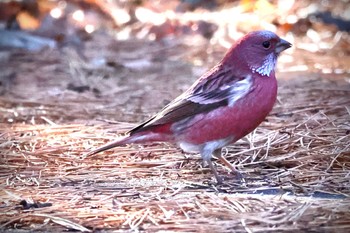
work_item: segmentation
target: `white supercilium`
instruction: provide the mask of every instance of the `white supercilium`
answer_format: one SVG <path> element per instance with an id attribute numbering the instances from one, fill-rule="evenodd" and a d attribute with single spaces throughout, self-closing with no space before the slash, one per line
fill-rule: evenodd
<path id="1" fill-rule="evenodd" d="M 272 71 L 274 70 L 276 63 L 277 58 L 275 54 L 271 53 L 265 59 L 261 65 L 262 66 L 256 67 L 251 67 L 252 72 L 257 73 L 264 76 L 269 76 Z"/>

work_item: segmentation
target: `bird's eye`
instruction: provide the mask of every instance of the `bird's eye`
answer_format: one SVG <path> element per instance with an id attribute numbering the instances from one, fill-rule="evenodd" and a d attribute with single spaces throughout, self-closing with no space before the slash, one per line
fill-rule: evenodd
<path id="1" fill-rule="evenodd" d="M 270 41 L 264 41 L 262 44 L 263 47 L 267 49 L 270 48 L 271 44 Z"/>

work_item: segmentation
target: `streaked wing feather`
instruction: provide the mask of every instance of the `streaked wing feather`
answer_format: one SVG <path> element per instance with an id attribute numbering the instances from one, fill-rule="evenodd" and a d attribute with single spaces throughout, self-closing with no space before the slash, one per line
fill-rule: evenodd
<path id="1" fill-rule="evenodd" d="M 162 111 L 148 120 L 129 131 L 130 134 L 132 134 L 150 129 L 152 127 L 182 120 L 200 113 L 208 112 L 213 109 L 215 109 L 221 106 L 226 106 L 228 102 L 225 100 L 218 102 L 210 104 L 204 104 L 196 103 L 186 99 L 184 99 L 174 105 L 170 105 L 162 110 Z"/>
<path id="2" fill-rule="evenodd" d="M 231 105 L 231 101 L 232 99 L 236 100 L 242 97 L 242 80 L 244 81 L 246 77 L 236 77 L 232 75 L 228 75 L 229 70 L 215 68 L 214 73 L 209 77 L 205 75 L 187 91 L 173 101 L 157 114 L 148 120 L 128 132 L 132 134 L 144 131 L 157 126 L 182 120 L 193 116 L 197 114 L 204 113 L 223 106 Z M 236 87 L 238 91 L 234 91 Z"/>

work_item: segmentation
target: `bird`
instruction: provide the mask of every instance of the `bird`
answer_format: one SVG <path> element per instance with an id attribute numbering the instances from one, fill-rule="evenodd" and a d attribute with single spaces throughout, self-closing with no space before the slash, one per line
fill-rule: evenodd
<path id="1" fill-rule="evenodd" d="M 218 173 L 212 161 L 213 156 L 217 158 L 239 177 L 241 177 L 240 173 L 222 154 L 222 148 L 231 144 L 242 138 L 254 130 L 267 116 L 272 109 L 277 97 L 277 82 L 275 74 L 277 59 L 281 52 L 291 47 L 293 45 L 269 30 L 251 31 L 236 41 L 227 52 L 219 63 L 205 73 L 185 91 L 152 117 L 127 132 L 125 136 L 119 138 L 112 142 L 88 152 L 88 156 L 119 146 L 124 146 L 128 144 L 144 144 L 154 142 L 168 142 L 176 144 L 186 153 L 199 153 L 203 161 L 207 163 L 215 177 L 217 184 L 223 183 L 223 179 Z"/>

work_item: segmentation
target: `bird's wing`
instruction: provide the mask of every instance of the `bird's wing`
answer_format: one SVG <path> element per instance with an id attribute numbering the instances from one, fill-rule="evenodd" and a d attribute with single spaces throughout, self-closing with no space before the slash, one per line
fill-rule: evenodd
<path id="1" fill-rule="evenodd" d="M 214 109 L 224 106 L 233 106 L 236 101 L 249 93 L 252 89 L 252 81 L 251 76 L 239 77 L 234 76 L 230 70 L 221 69 L 217 67 L 213 67 L 215 68 L 204 75 L 189 89 L 184 93 L 170 103 L 157 114 L 148 120 L 128 132 L 132 134 L 147 130 L 157 126 L 180 121 L 194 116 L 198 114 L 208 112 Z"/>

